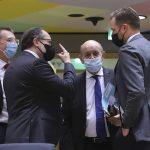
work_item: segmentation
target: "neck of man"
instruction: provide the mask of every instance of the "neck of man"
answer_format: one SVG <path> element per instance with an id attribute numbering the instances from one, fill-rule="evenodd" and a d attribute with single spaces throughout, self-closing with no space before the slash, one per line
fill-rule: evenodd
<path id="1" fill-rule="evenodd" d="M 8 63 L 9 60 L 7 56 L 6 57 L 6 53 L 5 55 L 4 53 L 1 49 L 0 52 L 0 59 L 7 63 Z"/>
<path id="2" fill-rule="evenodd" d="M 127 42 L 127 41 L 131 36 L 136 34 L 141 32 L 139 31 L 141 30 L 135 30 L 131 29 L 133 30 L 128 31 L 128 33 L 125 39 L 125 42 Z"/>
<path id="3" fill-rule="evenodd" d="M 43 58 L 43 54 L 41 50 L 37 47 L 31 47 L 30 50 L 37 54 L 40 58 Z"/>

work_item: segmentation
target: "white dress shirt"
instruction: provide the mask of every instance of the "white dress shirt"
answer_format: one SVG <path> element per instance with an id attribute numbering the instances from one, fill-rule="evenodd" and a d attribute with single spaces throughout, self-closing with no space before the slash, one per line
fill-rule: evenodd
<path id="1" fill-rule="evenodd" d="M 27 50 L 23 50 L 30 53 L 37 58 L 39 58 L 39 56 L 34 52 L 28 49 L 25 49 Z"/>
<path id="2" fill-rule="evenodd" d="M 95 82 L 96 82 L 94 78 L 92 77 L 93 75 L 87 71 L 86 72 L 86 129 L 85 136 L 88 137 L 97 137 L 96 128 L 96 116 L 95 101 L 95 97 L 94 90 Z M 96 74 L 99 75 L 99 81 L 101 85 L 102 98 L 103 100 L 103 94 L 105 90 L 104 77 L 103 72 L 103 68 L 101 68 L 99 72 Z M 106 119 L 105 117 L 106 132 L 108 137 L 110 136 L 108 131 L 107 122 L 106 124 Z"/>
<path id="3" fill-rule="evenodd" d="M 3 79 L 5 71 L 4 66 L 6 65 L 6 61 L 5 63 L 4 61 L 0 59 L 0 78 L 3 92 L 3 104 L 2 113 L 0 115 L 0 123 L 7 123 L 8 121 L 8 115 L 6 102 L 6 98 L 3 86 Z"/>
<path id="4" fill-rule="evenodd" d="M 134 38 L 137 34 L 138 35 L 141 33 L 139 32 L 133 35 L 128 38 L 127 43 L 131 41 L 133 37 Z"/>

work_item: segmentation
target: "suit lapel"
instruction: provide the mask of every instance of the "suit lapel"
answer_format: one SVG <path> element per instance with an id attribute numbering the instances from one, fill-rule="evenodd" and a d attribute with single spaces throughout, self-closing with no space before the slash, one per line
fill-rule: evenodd
<path id="1" fill-rule="evenodd" d="M 114 73 L 116 77 L 116 73 L 119 62 L 117 60 L 116 66 L 115 64 Z"/>
<path id="2" fill-rule="evenodd" d="M 76 96 L 77 98 L 76 97 L 77 101 L 77 103 L 81 116 L 80 114 L 81 119 L 85 124 L 86 122 L 86 72 L 84 72 L 78 76 L 77 79 L 77 89 L 78 87 L 77 91 L 78 91 Z"/>
<path id="3" fill-rule="evenodd" d="M 77 90 L 80 92 L 78 93 L 80 98 L 79 99 L 78 105 L 79 103 L 80 106 L 78 107 L 82 109 L 79 111 L 83 111 L 81 113 L 82 115 L 80 116 L 84 118 L 81 119 L 85 122 L 86 125 L 86 72 L 82 73 L 79 77 L 79 81 L 78 79 L 79 82 L 78 85 L 79 83 L 78 89 L 80 86 L 80 90 Z"/>

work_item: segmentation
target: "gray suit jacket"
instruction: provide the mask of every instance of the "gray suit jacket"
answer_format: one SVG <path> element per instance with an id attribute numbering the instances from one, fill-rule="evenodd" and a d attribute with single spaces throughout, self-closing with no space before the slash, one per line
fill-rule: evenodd
<path id="1" fill-rule="evenodd" d="M 119 55 L 119 59 L 115 69 L 115 73 L 117 92 L 120 104 L 122 107 L 124 111 L 123 119 L 123 123 L 125 128 L 132 128 L 136 138 L 136 140 L 140 141 L 142 140 L 146 141 L 150 141 L 150 42 L 147 40 L 140 34 L 140 35 L 135 36 L 132 40 L 120 48 Z"/>

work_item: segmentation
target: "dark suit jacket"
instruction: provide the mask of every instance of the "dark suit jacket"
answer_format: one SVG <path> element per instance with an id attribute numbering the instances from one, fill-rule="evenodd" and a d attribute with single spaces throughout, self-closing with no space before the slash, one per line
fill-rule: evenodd
<path id="1" fill-rule="evenodd" d="M 52 144 L 38 143 L 14 143 L 12 144 L 0 144 L 0 150 L 55 150 L 55 146 Z"/>
<path id="2" fill-rule="evenodd" d="M 6 72 L 4 78 L 4 86 L 8 108 L 9 118 L 6 136 L 6 143 L 52 143 L 56 144 L 58 141 L 60 133 L 60 96 L 64 96 L 71 92 L 74 88 L 75 72 L 74 67 L 69 63 L 65 64 L 64 75 L 64 80 L 60 79 L 56 74 L 54 74 L 53 70 L 45 60 L 36 58 L 28 52 L 24 51 L 15 61 L 11 63 Z"/>
<path id="3" fill-rule="evenodd" d="M 1 79 L 0 82 L 0 115 L 2 113 L 3 105 L 3 89 L 2 91 Z"/>
<path id="4" fill-rule="evenodd" d="M 64 122 L 63 126 L 62 127 L 62 136 L 60 142 L 60 146 L 61 150 L 83 150 L 84 148 L 84 144 L 86 125 L 86 72 L 83 73 L 77 77 L 76 84 L 76 89 L 75 93 L 72 98 L 72 100 L 64 100 L 63 108 Z M 113 82 L 113 71 L 109 69 L 105 69 L 104 67 L 104 80 L 105 86 L 106 86 L 108 82 Z M 111 136 L 116 129 L 116 127 L 112 127 L 109 123 L 108 125 Z"/>
<path id="5" fill-rule="evenodd" d="M 117 65 L 115 69 L 115 76 L 116 80 L 117 92 L 120 104 L 125 112 L 123 116 L 123 121 L 124 127 L 133 129 L 136 139 L 139 140 L 150 141 L 150 42 L 147 40 L 141 35 L 136 35 L 132 40 L 120 48 L 119 55 L 119 59 Z"/>

